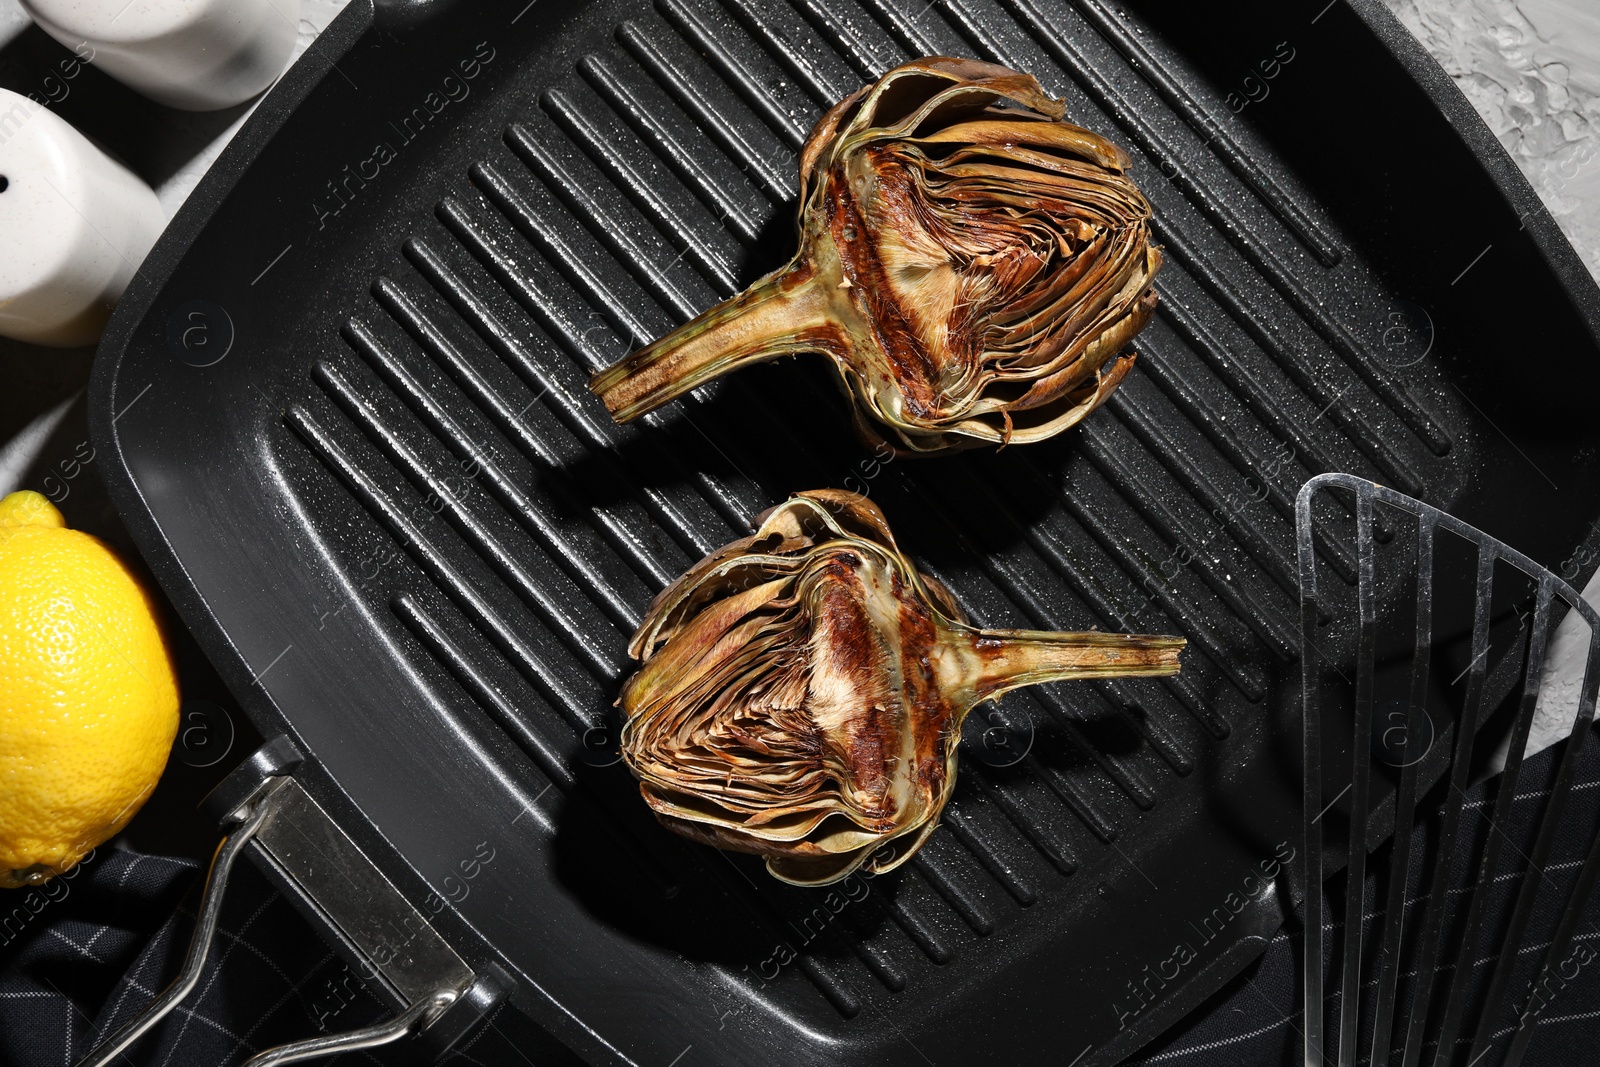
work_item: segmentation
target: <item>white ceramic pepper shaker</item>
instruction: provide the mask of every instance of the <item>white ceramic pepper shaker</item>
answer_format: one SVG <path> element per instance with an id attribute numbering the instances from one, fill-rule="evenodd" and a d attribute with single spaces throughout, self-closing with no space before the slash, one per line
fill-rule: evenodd
<path id="1" fill-rule="evenodd" d="M 14 92 L 0 89 L 0 335 L 57 347 L 96 342 L 113 307 L 167 223 L 153 190 L 50 110 Z"/>
<path id="2" fill-rule="evenodd" d="M 298 36 L 299 0 L 22 0 L 23 6 L 46 33 L 136 91 L 170 107 L 196 111 L 218 110 L 247 100 L 271 84 L 283 69 Z"/>

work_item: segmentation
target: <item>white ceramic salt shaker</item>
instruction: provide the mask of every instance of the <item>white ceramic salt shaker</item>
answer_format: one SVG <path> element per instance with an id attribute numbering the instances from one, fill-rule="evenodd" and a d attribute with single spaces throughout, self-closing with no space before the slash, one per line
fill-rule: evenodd
<path id="1" fill-rule="evenodd" d="M 284 67 L 298 36 L 299 0 L 22 0 L 22 5 L 47 34 L 131 88 L 167 106 L 194 111 L 218 110 L 247 100 L 271 84 Z"/>
<path id="2" fill-rule="evenodd" d="M 66 346 L 96 342 L 113 307 L 167 223 L 153 190 L 50 110 L 14 92 L 0 89 L 0 335 L 45 345 Z"/>

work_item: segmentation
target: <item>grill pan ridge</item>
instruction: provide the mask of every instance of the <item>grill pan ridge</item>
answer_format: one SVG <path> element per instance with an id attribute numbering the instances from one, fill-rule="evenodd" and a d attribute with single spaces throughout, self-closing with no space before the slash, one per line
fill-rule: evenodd
<path id="1" fill-rule="evenodd" d="M 307 754 L 305 785 L 412 899 L 447 897 L 439 929 L 474 967 L 497 958 L 522 977 L 513 1013 L 586 1063 L 668 1063 L 692 1045 L 696 1062 L 891 1063 L 1117 1062 L 1160 1033 L 1266 947 L 1287 902 L 1262 893 L 1215 939 L 1187 933 L 1296 831 L 1294 494 L 1316 472 L 1350 470 L 1454 511 L 1538 555 L 1560 560 L 1600 508 L 1594 442 L 1539 432 L 1491 388 L 1508 326 L 1473 327 L 1478 284 L 1513 287 L 1575 389 L 1594 382 L 1595 330 L 1552 279 L 1571 276 L 1544 218 L 1518 231 L 1531 191 L 1494 184 L 1372 29 L 1388 16 L 1365 2 L 1316 12 L 1242 6 L 1209 31 L 1246 72 L 1292 42 L 1278 88 L 1296 110 L 1233 114 L 1210 42 L 1177 15 L 1071 0 L 603 0 L 578 6 L 356 3 L 270 96 L 157 248 L 114 321 L 93 384 L 112 492 L 163 584 L 263 734 L 290 730 Z M 796 150 L 825 106 L 893 64 L 926 52 L 976 56 L 1033 72 L 1077 120 L 1129 147 L 1169 259 L 1136 371 L 1096 416 L 1055 442 L 934 461 L 884 461 L 861 451 L 823 368 L 800 361 L 750 370 L 630 427 L 615 427 L 586 388 L 587 375 L 777 266 L 792 246 Z M 613 697 L 629 666 L 624 645 L 652 594 L 792 490 L 826 485 L 866 491 L 883 505 L 921 566 L 947 583 L 982 625 L 1183 633 L 1191 642 L 1180 678 L 1043 687 L 1007 697 L 992 715 L 1029 749 L 1016 763 L 966 744 L 956 793 L 928 847 L 898 873 L 829 892 L 777 885 L 753 861 L 684 844 L 655 826 L 614 754 Z M 1355 95 L 1382 96 L 1448 166 L 1471 162 L 1453 188 L 1506 250 L 1456 292 L 1445 206 L 1371 224 L 1352 208 L 1386 188 L 1384 174 L 1305 180 L 1321 149 L 1284 133 L 1296 121 L 1353 122 L 1316 89 L 1333 62 L 1355 54 L 1375 73 Z M 195 367 L 170 329 L 197 306 L 230 336 L 224 359 Z M 1146 976 L 1180 939 L 1197 940 L 1192 973 L 1155 989 Z M 1429 355 L 1394 349 L 1392 327 L 1426 302 Z M 1393 290 L 1398 248 L 1417 249 L 1433 283 Z M 1354 547 L 1330 536 L 1316 546 L 1339 579 L 1354 582 Z M 497 856 L 462 894 L 448 887 L 481 841 Z"/>

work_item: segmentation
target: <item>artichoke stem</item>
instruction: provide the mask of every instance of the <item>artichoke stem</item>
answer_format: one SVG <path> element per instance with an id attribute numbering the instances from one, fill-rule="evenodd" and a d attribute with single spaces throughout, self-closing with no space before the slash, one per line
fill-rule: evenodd
<path id="1" fill-rule="evenodd" d="M 971 642 L 978 661 L 975 689 L 978 701 L 989 699 L 1015 689 L 1056 680 L 1176 675 L 1180 670 L 1179 653 L 1187 641 L 1176 637 L 1089 632 L 1059 632 L 1000 630 L 973 631 Z"/>
<path id="2" fill-rule="evenodd" d="M 627 423 L 733 369 L 803 351 L 827 351 L 835 320 L 832 310 L 832 298 L 808 266 L 791 265 L 760 280 L 756 284 L 592 377 L 590 387 L 618 423 Z"/>

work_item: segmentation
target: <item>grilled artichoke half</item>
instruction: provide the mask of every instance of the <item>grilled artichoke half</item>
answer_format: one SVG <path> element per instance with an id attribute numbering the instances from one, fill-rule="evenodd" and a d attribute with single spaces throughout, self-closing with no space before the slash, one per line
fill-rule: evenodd
<path id="1" fill-rule="evenodd" d="M 974 705 L 1016 688 L 1054 680 L 1175 674 L 1183 638 L 977 629 L 967 624 L 947 588 L 918 572 L 899 551 L 882 512 L 864 496 L 825 489 L 799 494 L 766 514 L 758 531 L 709 555 L 656 597 L 629 650 L 642 664 L 622 690 L 622 756 L 641 784 L 643 798 L 669 829 L 716 847 L 761 854 L 774 877 L 799 885 L 827 885 L 863 868 L 878 874 L 905 862 L 931 833 L 954 785 L 961 722 Z"/>
<path id="2" fill-rule="evenodd" d="M 804 351 L 830 356 L 868 444 L 885 441 L 900 453 L 931 453 L 978 445 L 1034 442 L 1068 429 L 1104 401 L 1130 370 L 1135 356 L 1125 347 L 1149 318 L 1157 299 L 1151 286 L 1163 257 L 1149 242 L 1149 204 L 1125 172 L 1130 162 L 1122 150 L 1095 133 L 1063 121 L 1063 102 L 1047 97 L 1033 76 L 973 60 L 931 57 L 904 64 L 839 103 L 822 117 L 802 150 L 799 251 L 789 263 L 729 300 L 595 376 L 591 386 L 619 422 L 632 420 L 707 381 L 749 363 Z"/>

